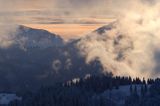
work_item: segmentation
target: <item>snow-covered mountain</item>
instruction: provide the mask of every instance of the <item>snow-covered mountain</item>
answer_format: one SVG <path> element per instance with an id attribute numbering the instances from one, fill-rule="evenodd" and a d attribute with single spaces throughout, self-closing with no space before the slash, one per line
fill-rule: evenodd
<path id="1" fill-rule="evenodd" d="M 29 89 L 33 89 L 34 90 L 38 88 L 43 85 L 52 85 L 57 82 L 65 81 L 69 80 L 73 78 L 82 77 L 86 75 L 87 74 L 96 74 L 100 72 L 102 68 L 98 61 L 87 64 L 85 62 L 85 58 L 79 54 L 79 50 L 76 46 L 79 41 L 80 40 L 76 40 L 66 43 L 64 43 L 63 39 L 59 36 L 55 34 L 53 34 L 47 31 L 39 29 L 35 29 L 23 26 L 19 26 L 16 33 L 14 33 L 13 38 L 13 44 L 8 47 L 4 49 L 5 48 L 0 48 L 0 91 L 19 91 Z"/>
<path id="2" fill-rule="evenodd" d="M 36 89 L 43 85 L 52 85 L 58 82 L 67 81 L 76 78 L 84 77 L 89 74 L 99 74 L 111 72 L 116 75 L 138 76 L 141 75 L 150 74 L 149 71 L 141 72 L 145 69 L 149 69 L 150 66 L 146 64 L 148 57 L 141 60 L 138 59 L 147 54 L 145 53 L 141 53 L 136 46 L 137 41 L 136 41 L 131 37 L 120 31 L 117 27 L 117 23 L 114 22 L 108 25 L 100 27 L 100 28 L 81 38 L 73 40 L 69 42 L 65 43 L 61 37 L 57 35 L 41 29 L 35 29 L 23 26 L 19 26 L 16 33 L 14 33 L 14 41 L 10 47 L 4 49 L 0 47 L 0 91 L 8 90 L 12 91 L 28 89 Z"/>
<path id="3" fill-rule="evenodd" d="M 49 32 L 45 30 L 39 29 L 35 29 L 24 26 L 20 25 L 22 26 L 19 26 L 17 29 L 16 36 L 15 40 L 16 44 L 24 48 L 41 48 L 56 47 L 63 46 L 63 39 L 59 36 L 55 34 Z"/>
<path id="4" fill-rule="evenodd" d="M 101 35 L 107 32 L 108 31 L 113 29 L 116 28 L 116 22 L 113 22 L 109 24 L 101 27 L 97 29 L 94 31 L 92 32 L 95 33 L 100 34 Z"/>

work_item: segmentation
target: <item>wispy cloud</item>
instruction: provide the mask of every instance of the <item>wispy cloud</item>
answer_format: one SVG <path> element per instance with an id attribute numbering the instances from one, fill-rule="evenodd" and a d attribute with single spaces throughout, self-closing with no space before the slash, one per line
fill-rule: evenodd
<path id="1" fill-rule="evenodd" d="M 112 0 L 100 0 L 102 1 L 96 0 L 33 0 L 35 1 L 31 0 L 0 0 L 0 23 L 4 22 L 5 20 L 10 22 L 17 23 L 26 23 L 27 20 L 26 19 L 30 20 L 30 23 L 37 21 L 34 19 L 37 19 L 38 22 L 41 19 L 42 24 L 43 23 L 48 23 L 55 24 L 62 23 L 62 24 L 66 22 L 67 23 L 74 23 L 72 22 L 78 23 L 82 22 L 82 24 L 86 23 L 91 24 L 94 22 L 99 24 L 101 22 L 97 22 L 93 21 L 93 22 L 86 20 L 82 19 L 84 20 L 77 19 L 76 21 L 76 18 L 91 17 L 99 17 L 104 18 L 110 17 L 111 14 L 110 13 L 111 10 L 108 8 L 110 4 L 108 3 Z M 46 22 L 48 17 L 49 17 L 51 21 L 51 17 L 53 21 L 49 22 Z M 62 20 L 60 21 L 54 18 L 55 16 Z M 72 18 L 68 18 L 66 17 L 74 17 Z M 107 15 L 106 17 L 106 12 L 108 12 Z M 22 19 L 19 21 L 20 17 Z M 58 21 L 56 23 L 55 19 L 56 20 Z M 34 17 L 38 17 L 38 18 L 34 18 Z M 104 14 L 105 12 L 105 16 Z M 24 18 L 24 22 L 23 20 Z"/>

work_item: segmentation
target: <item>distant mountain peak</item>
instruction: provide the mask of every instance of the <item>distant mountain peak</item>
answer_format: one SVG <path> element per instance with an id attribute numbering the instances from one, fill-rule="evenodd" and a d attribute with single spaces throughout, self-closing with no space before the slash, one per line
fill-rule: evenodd
<path id="1" fill-rule="evenodd" d="M 30 32 L 35 31 L 33 33 L 37 32 L 38 33 L 43 33 L 41 35 L 45 36 L 46 35 L 51 35 L 57 37 L 61 38 L 60 37 L 60 36 L 55 34 L 43 29 L 39 29 L 33 28 L 27 26 L 21 25 L 19 25 L 17 29 L 18 29 L 19 32 L 26 33 L 30 33 L 28 32 L 32 33 Z"/>
<path id="2" fill-rule="evenodd" d="M 99 33 L 97 34 L 101 34 L 105 33 L 105 32 L 110 30 L 116 27 L 117 22 L 113 22 L 109 24 L 101 27 L 95 30 L 94 32 Z"/>
<path id="3" fill-rule="evenodd" d="M 20 43 L 22 44 L 23 42 L 23 46 L 27 47 L 28 48 L 32 47 L 35 48 L 35 47 L 44 48 L 55 46 L 62 46 L 63 44 L 63 39 L 59 36 L 53 33 L 51 33 L 47 31 L 42 29 L 38 29 L 27 27 L 28 26 L 19 25 L 17 29 L 17 33 L 16 33 L 18 44 Z"/>

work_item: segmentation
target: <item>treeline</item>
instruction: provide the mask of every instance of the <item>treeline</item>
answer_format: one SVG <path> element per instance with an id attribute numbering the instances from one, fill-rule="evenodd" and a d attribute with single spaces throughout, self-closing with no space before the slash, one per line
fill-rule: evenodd
<path id="1" fill-rule="evenodd" d="M 124 106 L 160 106 L 160 79 L 158 78 L 154 81 L 155 82 L 151 84 L 149 88 L 147 85 L 141 85 L 141 88 L 140 93 L 138 93 L 137 88 L 137 86 L 134 86 L 134 88 L 131 84 L 130 89 L 130 96 L 126 98 L 128 99 L 125 100 L 125 102 Z"/>
<path id="2" fill-rule="evenodd" d="M 144 78 L 142 79 L 141 79 L 137 77 L 138 78 L 133 78 L 133 80 L 130 76 L 128 77 L 123 77 L 117 76 L 113 77 L 112 74 L 108 74 L 110 75 L 105 75 L 97 76 L 93 75 L 93 76 L 88 75 L 87 77 L 79 79 L 75 79 L 67 82 L 63 85 L 69 87 L 73 86 L 72 87 L 74 86 L 79 88 L 84 89 L 88 91 L 92 91 L 95 92 L 100 93 L 108 89 L 112 89 L 114 88 L 118 89 L 120 87 L 118 86 L 131 85 L 140 84 L 144 84 L 144 83 L 149 85 L 153 83 L 154 83 L 154 79 L 149 79 L 145 80 Z"/>
<path id="3" fill-rule="evenodd" d="M 24 94 L 23 99 L 22 101 L 16 101 L 12 102 L 9 106 L 117 106 L 117 105 L 116 101 L 112 101 L 111 99 L 107 99 L 100 96 L 99 95 L 105 91 L 108 90 L 112 91 L 114 89 L 119 89 L 120 86 L 128 85 L 132 86 L 130 88 L 130 94 L 131 94 L 125 101 L 124 99 L 125 103 L 124 105 L 129 106 L 138 106 L 137 104 L 141 101 L 140 96 L 137 92 L 136 87 L 131 85 L 139 85 L 139 84 L 143 85 L 143 97 L 147 96 L 148 88 L 146 89 L 147 84 L 150 85 L 154 84 L 158 81 L 157 80 L 149 79 L 148 80 L 137 78 L 133 79 L 130 77 L 118 77 L 120 76 L 113 77 L 112 74 L 108 74 L 110 75 L 102 75 L 98 76 L 92 75 L 87 75 L 86 77 L 82 78 L 76 78 L 65 83 L 60 83 L 50 87 L 42 87 L 39 91 L 35 93 L 27 92 Z M 160 95 L 160 90 L 159 93 Z"/>

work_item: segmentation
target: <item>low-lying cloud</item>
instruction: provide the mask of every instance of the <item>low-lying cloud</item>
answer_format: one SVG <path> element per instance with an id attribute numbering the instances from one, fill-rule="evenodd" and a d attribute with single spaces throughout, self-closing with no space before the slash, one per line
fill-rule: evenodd
<path id="1" fill-rule="evenodd" d="M 135 77 L 139 76 L 140 77 L 158 77 L 159 75 L 159 68 L 157 68 L 158 64 L 158 58 L 155 58 L 160 54 L 158 53 L 157 55 L 157 50 L 159 50 L 160 40 L 160 18 L 159 20 L 160 14 L 159 15 L 160 7 L 160 3 L 157 1 L 155 1 L 151 4 L 149 0 L 145 1 L 146 0 L 132 0 L 125 2 L 124 4 L 120 10 L 114 7 L 114 11 L 118 10 L 117 11 L 118 20 L 107 27 L 111 27 L 111 29 L 106 30 L 106 32 L 101 34 L 96 32 L 90 34 L 86 37 L 82 38 L 81 42 L 78 45 L 83 55 L 86 56 L 86 62 L 89 63 L 94 60 L 96 60 L 96 59 L 100 61 L 104 68 L 104 72 L 107 71 L 111 72 L 115 75 L 122 75 Z"/>

